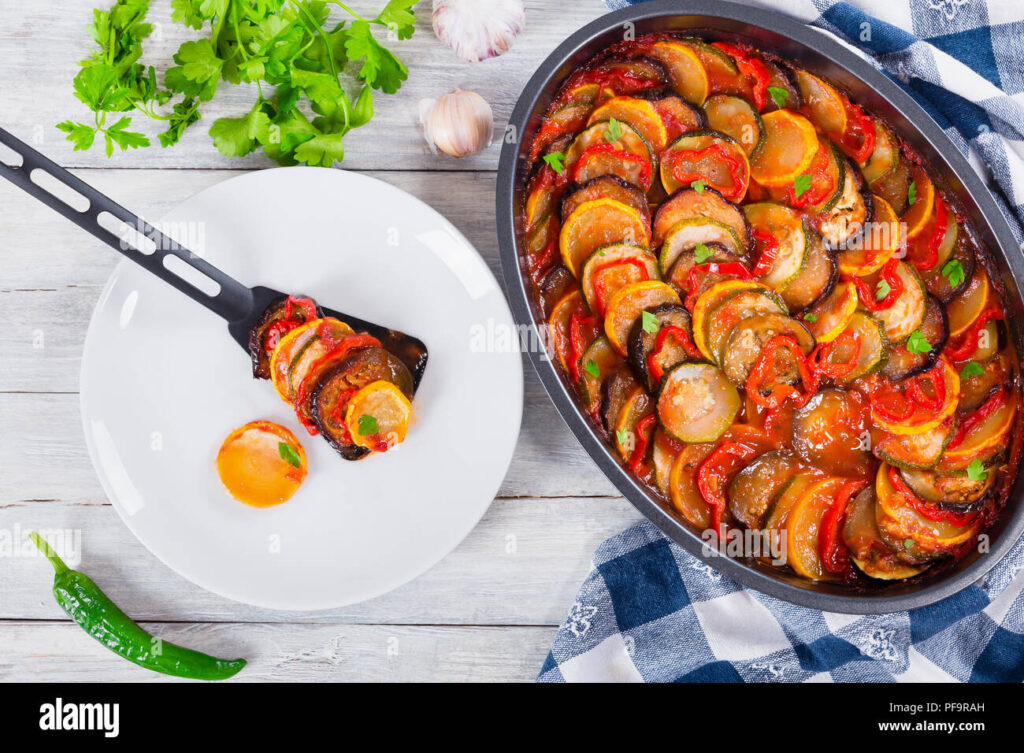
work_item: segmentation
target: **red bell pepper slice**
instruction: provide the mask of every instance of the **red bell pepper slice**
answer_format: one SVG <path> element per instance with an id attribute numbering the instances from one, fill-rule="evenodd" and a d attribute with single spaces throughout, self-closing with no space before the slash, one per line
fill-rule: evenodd
<path id="1" fill-rule="evenodd" d="M 978 348 L 981 329 L 990 321 L 996 319 L 1001 320 L 1003 316 L 1002 308 L 996 307 L 990 307 L 978 315 L 967 331 L 959 336 L 957 343 L 947 345 L 945 353 L 952 361 L 960 361 L 969 359 Z"/>
<path id="2" fill-rule="evenodd" d="M 635 438 L 635 445 L 628 462 L 629 466 L 637 476 L 644 476 L 646 472 L 646 465 L 645 460 L 646 452 L 650 442 L 648 434 L 649 430 L 653 432 L 653 425 L 657 419 L 656 413 L 652 412 L 641 418 L 636 425 L 634 434 Z"/>
<path id="3" fill-rule="evenodd" d="M 908 487 L 895 466 L 890 466 L 888 473 L 889 480 L 899 495 L 921 515 L 929 520 L 940 522 L 945 522 L 958 527 L 963 527 L 970 524 L 978 515 L 978 511 L 966 513 L 956 513 L 927 502 L 919 497 Z"/>
<path id="4" fill-rule="evenodd" d="M 703 355 L 694 344 L 685 329 L 672 325 L 665 325 L 659 329 L 656 339 L 655 346 L 647 358 L 648 369 L 655 382 L 659 382 L 663 376 L 663 371 L 657 361 L 657 357 L 662 352 L 668 337 L 672 337 L 680 343 L 691 358 L 702 359 Z"/>
<path id="5" fill-rule="evenodd" d="M 732 262 L 720 263 L 713 262 L 702 265 L 696 265 L 689 270 L 687 277 L 687 288 L 688 292 L 684 304 L 691 312 L 697 300 L 697 292 L 699 288 L 697 278 L 699 274 L 718 274 L 734 276 L 742 280 L 752 280 L 752 275 L 746 266 L 739 262 Z"/>
<path id="6" fill-rule="evenodd" d="M 737 201 L 742 197 L 743 187 L 746 180 L 746 167 L 743 162 L 729 153 L 722 144 L 715 142 L 702 149 L 696 150 L 671 150 L 671 155 L 663 154 L 663 159 L 672 159 L 671 174 L 676 181 L 683 185 L 688 185 L 698 180 L 704 180 L 712 187 L 720 191 L 725 199 L 731 201 Z M 730 175 L 731 185 L 726 187 L 713 184 L 707 176 L 701 173 L 688 173 L 682 171 L 682 163 L 687 161 L 696 162 L 707 154 L 711 154 L 726 164 Z"/>
<path id="7" fill-rule="evenodd" d="M 898 259 L 892 258 L 884 266 L 880 276 L 886 281 L 890 288 L 886 296 L 880 301 L 864 280 L 858 277 L 851 278 L 857 289 L 861 301 L 868 310 L 873 312 L 888 309 L 892 307 L 904 291 L 904 284 L 897 272 Z"/>
<path id="8" fill-rule="evenodd" d="M 735 58 L 738 70 L 746 76 L 753 79 L 752 92 L 755 107 L 759 111 L 763 111 L 766 105 L 767 99 L 766 94 L 770 79 L 769 71 L 763 61 L 736 45 L 722 42 L 715 42 L 711 44 Z"/>
<path id="9" fill-rule="evenodd" d="M 852 573 L 850 557 L 842 535 L 850 500 L 868 485 L 865 479 L 846 481 L 836 493 L 833 503 L 822 518 L 819 535 L 819 553 L 826 571 L 834 574 L 847 575 Z"/>
<path id="10" fill-rule="evenodd" d="M 808 366 L 810 370 L 817 374 L 829 377 L 836 380 L 844 379 L 856 368 L 862 345 L 860 334 L 853 330 L 847 329 L 831 342 L 818 344 L 807 358 Z M 848 342 L 850 343 L 850 355 L 846 361 L 834 363 L 830 362 L 828 358 L 835 348 Z"/>
<path id="11" fill-rule="evenodd" d="M 1005 406 L 1009 398 L 1009 390 L 1004 387 L 991 396 L 977 409 L 961 421 L 954 436 L 948 444 L 946 449 L 953 449 L 959 446 L 963 442 L 970 430 L 997 411 Z"/>
<path id="12" fill-rule="evenodd" d="M 751 276 L 756 278 L 766 275 L 771 269 L 777 257 L 780 245 L 779 241 L 776 237 L 764 230 L 759 228 L 752 231 L 752 235 L 756 241 L 760 241 L 763 245 L 759 258 L 755 265 L 751 271 Z"/>
<path id="13" fill-rule="evenodd" d="M 756 455 L 757 450 L 753 447 L 736 442 L 725 442 L 717 447 L 711 453 L 698 467 L 696 476 L 699 490 L 703 498 L 711 509 L 711 527 L 722 537 L 722 517 L 727 505 L 725 490 L 731 475 L 745 463 Z"/>

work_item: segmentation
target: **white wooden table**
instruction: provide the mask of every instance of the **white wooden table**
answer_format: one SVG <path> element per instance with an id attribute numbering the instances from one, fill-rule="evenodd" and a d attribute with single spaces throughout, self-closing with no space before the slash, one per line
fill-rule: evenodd
<path id="1" fill-rule="evenodd" d="M 326 612 L 282 613 L 238 604 L 202 590 L 173 573 L 134 539 L 107 500 L 89 463 L 79 417 L 79 362 L 90 312 L 119 256 L 4 181 L 0 184 L 0 681 L 166 680 L 116 658 L 67 620 L 49 594 L 53 573 L 43 559 L 12 552 L 2 544 L 32 528 L 81 530 L 84 569 L 129 613 L 157 635 L 214 653 L 250 657 L 242 680 L 529 680 L 535 677 L 598 543 L 639 518 L 579 447 L 555 411 L 527 363 L 523 431 L 508 474 L 486 517 L 457 549 L 426 574 L 390 594 L 355 606 Z M 215 117 L 247 111 L 253 95 L 242 87 L 228 87 L 204 110 L 204 120 L 174 149 L 151 148 L 106 159 L 100 149 L 74 153 L 53 124 L 86 115 L 72 93 L 71 80 L 90 43 L 87 29 L 92 7 L 110 0 L 68 0 L 52 3 L 0 0 L 0 124 L 141 215 L 155 218 L 195 192 L 245 170 L 270 166 L 264 158 L 229 159 L 217 154 L 206 131 Z M 499 144 L 462 161 L 430 155 L 417 124 L 417 101 L 458 87 L 477 91 L 493 105 L 499 134 L 525 82 L 547 54 L 572 31 L 606 11 L 601 0 L 528 1 L 527 29 L 506 56 L 473 65 L 463 63 L 434 37 L 429 24 L 429 0 L 422 1 L 415 36 L 398 48 L 411 73 L 398 96 L 376 98 L 377 115 L 369 126 L 346 137 L 345 169 L 365 171 L 422 198 L 457 225 L 498 273 L 493 197 Z M 145 61 L 164 62 L 190 34 L 169 22 L 169 0 L 153 0 L 150 18 L 160 23 L 157 38 L 147 44 Z M 354 3 L 357 9 L 378 7 L 384 0 Z"/>

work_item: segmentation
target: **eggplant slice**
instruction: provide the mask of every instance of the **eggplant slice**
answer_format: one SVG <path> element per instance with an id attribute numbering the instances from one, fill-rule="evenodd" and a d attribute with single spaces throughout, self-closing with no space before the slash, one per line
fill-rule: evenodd
<path id="1" fill-rule="evenodd" d="M 285 318 L 288 313 L 288 302 L 294 297 L 286 296 L 282 296 L 271 303 L 266 309 L 249 332 L 248 349 L 252 363 L 253 377 L 257 379 L 270 379 L 270 360 L 271 352 L 266 349 L 266 338 L 271 325 Z M 290 318 L 294 319 L 299 325 L 308 321 L 304 311 L 301 307 L 294 307 Z M 317 303 L 307 296 L 294 296 L 295 300 L 307 300 L 312 301 L 318 317 L 325 316 Z"/>

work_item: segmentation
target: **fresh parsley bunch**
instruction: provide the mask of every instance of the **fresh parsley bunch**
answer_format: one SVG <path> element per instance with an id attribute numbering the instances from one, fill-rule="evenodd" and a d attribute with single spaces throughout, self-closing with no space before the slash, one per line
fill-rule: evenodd
<path id="1" fill-rule="evenodd" d="M 250 111 L 239 117 L 215 119 L 209 132 L 219 152 L 228 156 L 244 156 L 258 148 L 281 165 L 306 164 L 328 167 L 344 158 L 343 137 L 348 131 L 366 124 L 373 117 L 373 89 L 395 94 L 409 75 L 406 66 L 377 39 L 374 30 L 390 39 L 405 40 L 414 34 L 414 0 L 390 0 L 375 18 L 364 18 L 336 0 L 172 0 L 172 20 L 204 33 L 201 38 L 181 44 L 160 86 L 155 68 L 141 63 L 143 41 L 153 32 L 146 20 L 150 0 L 117 0 L 109 10 L 95 10 L 90 32 L 98 48 L 83 62 L 73 82 L 75 95 L 94 112 L 93 123 L 65 121 L 57 125 L 78 150 L 90 149 L 101 135 L 109 158 L 117 145 L 122 151 L 151 145 L 146 135 L 129 129 L 136 113 L 166 124 L 158 139 L 164 148 L 178 142 L 186 129 L 201 118 L 200 105 L 214 97 L 221 82 L 256 84 L 258 95 Z M 348 18 L 330 25 L 331 5 L 338 6 Z"/>

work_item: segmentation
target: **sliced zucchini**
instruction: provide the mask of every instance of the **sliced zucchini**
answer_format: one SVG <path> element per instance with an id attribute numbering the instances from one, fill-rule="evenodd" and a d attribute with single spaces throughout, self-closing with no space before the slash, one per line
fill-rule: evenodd
<path id="1" fill-rule="evenodd" d="M 786 522 L 787 562 L 797 574 L 812 580 L 833 580 L 837 577 L 827 570 L 820 553 L 819 535 L 825 515 L 832 506 L 836 495 L 846 481 L 840 478 L 828 477 L 818 481 L 803 494 L 790 511 Z"/>
<path id="2" fill-rule="evenodd" d="M 753 235 L 760 231 L 774 238 L 777 244 L 775 258 L 768 272 L 759 278 L 760 282 L 777 291 L 783 291 L 788 284 L 798 277 L 806 266 L 810 255 L 810 247 L 809 230 L 799 215 L 791 209 L 780 204 L 763 202 L 744 206 L 744 212 Z"/>
<path id="3" fill-rule="evenodd" d="M 891 421 L 873 407 L 872 413 L 875 424 L 885 431 L 899 435 L 924 433 L 940 425 L 955 412 L 959 400 L 960 388 L 960 381 L 957 371 L 945 360 L 939 360 L 937 368 L 943 380 L 944 390 L 944 401 L 938 410 L 925 410 L 914 405 L 914 410 L 908 418 L 898 421 Z"/>
<path id="4" fill-rule="evenodd" d="M 997 474 L 990 472 L 986 473 L 979 479 L 973 480 L 966 474 L 943 474 L 930 470 L 911 469 L 899 471 L 907 486 L 919 497 L 947 509 L 970 508 L 975 509 L 994 486 Z"/>
<path id="5" fill-rule="evenodd" d="M 788 314 L 784 301 L 777 293 L 763 286 L 757 288 L 739 291 L 731 295 L 712 310 L 704 323 L 702 352 L 714 363 L 721 366 L 726 339 L 736 325 L 745 320 L 762 314 Z"/>
<path id="6" fill-rule="evenodd" d="M 686 444 L 679 453 L 671 468 L 669 481 L 670 499 L 674 509 L 699 530 L 706 530 L 711 525 L 711 510 L 701 493 L 698 486 L 696 476 L 699 466 L 715 448 L 714 443 Z"/>
<path id="7" fill-rule="evenodd" d="M 645 247 L 624 243 L 619 243 L 600 247 L 588 257 L 581 270 L 580 283 L 583 294 L 590 309 L 600 316 L 604 315 L 607 303 L 616 291 L 628 284 L 650 280 L 657 280 L 659 276 L 657 259 Z"/>
<path id="8" fill-rule="evenodd" d="M 872 458 L 867 448 L 869 443 L 865 441 L 870 423 L 866 400 L 857 392 L 831 388 L 818 391 L 794 416 L 792 448 L 806 462 L 826 472 L 842 476 L 857 477 L 866 475 L 872 466 Z"/>
<path id="9" fill-rule="evenodd" d="M 842 250 L 838 254 L 840 271 L 847 276 L 865 277 L 881 270 L 901 246 L 903 240 L 901 236 L 901 223 L 889 204 L 879 196 L 873 196 L 874 217 L 870 224 Z"/>
<path id="10" fill-rule="evenodd" d="M 580 276 L 582 265 L 593 252 L 602 247 L 612 244 L 624 243 L 648 246 L 650 239 L 649 231 L 641 215 L 631 207 L 608 197 L 582 203 L 566 218 L 560 229 L 558 240 L 562 262 L 575 275 Z"/>
<path id="11" fill-rule="evenodd" d="M 857 334 L 860 345 L 856 367 L 842 380 L 842 384 L 848 384 L 858 379 L 874 373 L 883 368 L 888 357 L 888 342 L 883 324 L 865 312 L 857 310 L 846 327 Z M 850 355 L 846 341 L 836 344 L 830 351 L 829 360 L 838 363 L 846 363 Z"/>
<path id="12" fill-rule="evenodd" d="M 642 137 L 652 150 L 652 155 L 658 155 L 668 144 L 668 133 L 660 115 L 650 100 L 627 96 L 617 96 L 606 101 L 594 109 L 587 122 L 588 125 L 604 121 L 609 121 L 613 118 L 632 127 Z"/>
<path id="13" fill-rule="evenodd" d="M 700 244 L 710 247 L 713 243 L 722 247 L 739 258 L 743 251 L 738 236 L 733 228 L 720 222 L 704 218 L 687 218 L 679 221 L 667 232 L 659 252 L 658 263 L 663 273 L 667 273 L 682 253 L 691 252 Z"/>
<path id="14" fill-rule="evenodd" d="M 751 371 L 760 358 L 765 344 L 774 337 L 780 335 L 790 335 L 795 338 L 805 356 L 813 350 L 815 341 L 809 330 L 799 321 L 783 314 L 771 313 L 749 317 L 739 322 L 729 334 L 722 352 L 722 370 L 736 386 L 745 386 Z M 778 353 L 774 370 L 775 380 L 773 384 L 764 385 L 768 390 L 776 384 L 796 382 L 799 378 L 797 367 L 789 350 L 783 350 Z"/>
<path id="15" fill-rule="evenodd" d="M 956 337 L 966 332 L 982 312 L 988 307 L 995 293 L 989 281 L 988 276 L 982 265 L 976 265 L 971 279 L 965 290 L 947 305 L 947 312 L 949 320 L 950 337 Z"/>
<path id="16" fill-rule="evenodd" d="M 670 494 L 670 482 L 671 470 L 683 447 L 680 443 L 670 437 L 659 425 L 655 431 L 652 449 L 652 463 L 654 471 L 654 478 L 656 486 L 667 498 Z"/>
<path id="17" fill-rule="evenodd" d="M 630 396 L 641 387 L 632 370 L 627 365 L 623 365 L 613 374 L 605 380 L 602 395 L 600 414 L 603 425 L 610 437 L 614 438 L 615 428 L 623 407 Z"/>
<path id="18" fill-rule="evenodd" d="M 644 159 L 649 163 L 653 164 L 654 153 L 639 132 L 627 123 L 618 123 L 619 138 L 609 141 L 608 137 L 609 121 L 600 121 L 587 126 L 574 140 L 566 152 L 565 163 L 565 168 L 569 169 L 573 166 L 588 147 L 605 143 L 609 143 L 617 149 L 621 149 Z M 629 183 L 636 183 L 625 178 Z"/>
<path id="19" fill-rule="evenodd" d="M 750 244 L 749 229 L 744 215 L 740 209 L 727 201 L 721 194 L 710 188 L 706 188 L 701 192 L 691 189 L 681 189 L 660 205 L 655 213 L 653 223 L 653 247 L 657 248 L 661 246 L 669 231 L 680 221 L 686 219 L 702 218 L 718 222 L 732 229 L 739 240 L 742 255 L 746 255 Z"/>
<path id="20" fill-rule="evenodd" d="M 802 469 L 800 461 L 793 453 L 786 450 L 776 450 L 759 456 L 737 474 L 730 484 L 728 494 L 728 507 L 734 519 L 748 528 L 753 529 L 760 528 L 768 507 L 776 495 L 788 481 Z"/>
<path id="21" fill-rule="evenodd" d="M 297 298 L 282 296 L 267 307 L 250 330 L 247 345 L 252 365 L 253 377 L 259 379 L 269 379 L 271 375 L 271 354 L 274 349 L 267 342 L 271 325 L 286 320 L 294 322 L 297 327 L 309 321 L 307 308 L 295 305 L 297 301 L 309 301 L 312 305 L 314 314 L 320 315 L 317 304 L 311 299 L 304 297 Z"/>
<path id="22" fill-rule="evenodd" d="M 707 364 L 684 363 L 677 366 L 666 375 L 658 395 L 657 410 L 661 424 L 669 434 L 680 441 L 692 443 L 714 442 L 729 428 L 742 406 L 742 401 L 736 389 L 719 369 Z"/>
<path id="23" fill-rule="evenodd" d="M 782 486 L 775 495 L 763 516 L 763 530 L 777 532 L 784 530 L 790 513 L 796 504 L 806 491 L 825 477 L 822 472 L 814 468 L 806 468 L 800 470 L 787 481 Z"/>
<path id="24" fill-rule="evenodd" d="M 540 221 L 552 214 L 557 208 L 560 198 L 566 187 L 551 179 L 553 172 L 546 166 L 536 173 L 530 183 L 524 205 L 524 229 L 526 233 L 530 233 L 536 228 Z"/>
<path id="25" fill-rule="evenodd" d="M 624 359 L 611 345 L 607 338 L 601 334 L 585 350 L 580 361 L 580 378 L 579 387 L 585 410 L 593 416 L 597 415 L 602 403 L 604 383 L 609 377 L 617 372 L 624 363 Z"/>
<path id="26" fill-rule="evenodd" d="M 612 438 L 613 443 L 624 461 L 630 461 L 639 440 L 637 433 L 639 422 L 653 410 L 653 401 L 645 389 L 638 384 L 633 391 L 627 396 L 621 407 L 615 423 Z M 653 437 L 653 426 L 646 446 L 650 448 L 650 441 Z"/>
<path id="27" fill-rule="evenodd" d="M 855 565 L 868 577 L 881 580 L 902 580 L 914 577 L 925 571 L 920 567 L 914 567 L 899 561 L 890 547 L 883 541 L 876 522 L 876 497 L 874 487 L 868 486 L 855 497 L 848 510 L 844 527 L 844 540 Z"/>
<path id="28" fill-rule="evenodd" d="M 902 542 L 909 557 L 925 559 L 949 555 L 968 541 L 976 534 L 982 522 L 982 516 L 978 515 L 966 525 L 960 525 L 944 520 L 934 520 L 924 516 L 894 488 L 889 477 L 890 466 L 883 462 L 877 472 L 875 487 L 877 498 L 876 521 L 884 540 L 891 543 Z M 917 504 L 929 504 L 921 501 Z"/>
<path id="29" fill-rule="evenodd" d="M 702 64 L 707 74 L 709 94 L 713 94 L 721 92 L 734 92 L 736 82 L 739 76 L 739 70 L 731 56 L 720 49 L 700 39 L 689 37 L 683 37 L 679 41 L 693 50 Z"/>
<path id="30" fill-rule="evenodd" d="M 797 84 L 800 90 L 804 105 L 804 109 L 809 115 L 811 121 L 818 129 L 827 134 L 841 135 L 846 131 L 847 125 L 846 107 L 842 97 L 830 84 L 802 69 L 796 69 L 795 73 Z"/>
<path id="31" fill-rule="evenodd" d="M 759 113 L 751 102 L 741 97 L 723 94 L 719 94 L 709 98 L 704 104 L 704 110 L 709 128 L 727 135 L 740 145 L 748 156 L 761 147 L 765 139 L 765 129 Z"/>
<path id="32" fill-rule="evenodd" d="M 682 305 L 677 293 L 668 285 L 659 281 L 645 281 L 626 285 L 618 290 L 608 301 L 604 324 L 605 333 L 612 347 L 623 356 L 627 355 L 629 334 L 644 310 L 666 304 Z"/>
<path id="33" fill-rule="evenodd" d="M 985 463 L 1000 454 L 1008 446 L 1018 407 L 1018 400 L 1016 396 L 1011 395 L 1011 399 L 998 409 L 970 429 L 962 441 L 954 447 L 947 447 L 936 469 L 942 473 L 966 469 L 975 459 Z"/>
<path id="34" fill-rule="evenodd" d="M 908 194 L 912 185 L 913 200 L 911 204 L 909 194 L 907 200 L 908 206 L 899 219 L 906 225 L 906 241 L 911 241 L 923 232 L 928 225 L 933 215 L 935 198 L 935 189 L 930 177 L 925 169 L 919 165 L 913 165 L 910 172 L 911 182 L 908 188 Z"/>
<path id="35" fill-rule="evenodd" d="M 781 292 L 790 312 L 799 312 L 811 308 L 831 294 L 839 278 L 838 264 L 834 252 L 825 247 L 817 233 L 810 231 L 806 231 L 809 246 L 807 261 L 801 272 Z"/>
<path id="36" fill-rule="evenodd" d="M 816 165 L 812 162 L 811 168 L 812 184 L 809 190 L 814 192 L 813 196 L 817 197 L 818 193 L 825 193 L 811 209 L 818 214 L 830 212 L 836 207 L 844 195 L 847 180 L 855 180 L 854 176 L 847 176 L 849 162 L 845 159 L 837 146 L 833 143 L 820 139 L 821 145 L 824 149 L 824 157 L 820 153 L 815 159 L 822 158 L 827 161 L 821 174 L 827 177 L 829 187 L 823 192 L 813 182 L 819 173 L 816 169 Z"/>
<path id="37" fill-rule="evenodd" d="M 890 171 L 895 169 L 900 160 L 899 145 L 893 132 L 877 118 L 873 118 L 873 122 L 875 134 L 875 147 L 867 161 L 861 166 L 864 179 L 869 183 L 873 183 Z"/>
<path id="38" fill-rule="evenodd" d="M 765 131 L 765 138 L 762 146 L 750 156 L 750 169 L 752 178 L 763 186 L 782 187 L 791 185 L 795 179 L 809 168 L 818 150 L 819 143 L 814 127 L 806 118 L 789 110 L 778 110 L 764 114 L 762 120 Z"/>
<path id="39" fill-rule="evenodd" d="M 890 464 L 902 469 L 913 470 L 934 468 L 938 463 L 955 430 L 956 422 L 953 417 L 949 417 L 937 426 L 923 433 L 907 435 L 901 435 L 885 433 L 876 441 L 874 451 L 877 457 Z"/>
<path id="40" fill-rule="evenodd" d="M 922 353 L 911 353 L 902 345 L 890 345 L 889 356 L 882 373 L 891 380 L 899 381 L 926 371 L 934 365 L 949 337 L 949 331 L 946 310 L 934 296 L 927 295 L 925 315 L 918 331 L 931 346 L 929 351 Z"/>
<path id="41" fill-rule="evenodd" d="M 695 344 L 706 356 L 708 352 L 705 338 L 705 332 L 710 320 L 710 314 L 720 303 L 738 292 L 748 290 L 768 290 L 763 286 L 753 281 L 731 279 L 718 281 L 699 294 L 692 308 L 694 339 Z"/>
<path id="42" fill-rule="evenodd" d="M 926 287 L 913 266 L 900 260 L 896 266 L 896 273 L 903 285 L 903 290 L 892 306 L 875 312 L 876 317 L 884 324 L 889 341 L 895 344 L 902 344 L 912 332 L 921 328 L 925 318 L 928 296 Z"/>
<path id="43" fill-rule="evenodd" d="M 707 71 L 701 59 L 690 45 L 674 39 L 662 39 L 655 42 L 647 53 L 664 65 L 673 88 L 678 95 L 691 104 L 702 105 L 708 95 L 709 87 Z"/>
<path id="44" fill-rule="evenodd" d="M 858 297 L 856 286 L 850 282 L 845 282 L 836 286 L 826 298 L 815 305 L 803 318 L 818 343 L 830 342 L 838 337 L 849 325 L 857 309 Z"/>
<path id="45" fill-rule="evenodd" d="M 631 207 L 639 213 L 647 226 L 651 226 L 651 218 L 650 209 L 645 194 L 639 189 L 623 180 L 612 175 L 605 175 L 586 182 L 562 200 L 560 216 L 565 219 L 582 204 L 603 198 L 611 199 Z"/>
<path id="46" fill-rule="evenodd" d="M 739 202 L 746 193 L 750 175 L 750 170 L 746 154 L 741 146 L 726 134 L 711 130 L 703 130 L 686 133 L 677 138 L 660 157 L 660 178 L 666 193 L 670 194 L 699 180 L 703 180 L 707 186 L 719 191 L 728 201 Z M 684 156 L 683 152 L 694 153 L 694 157 Z"/>
<path id="47" fill-rule="evenodd" d="M 654 317 L 654 326 L 646 327 L 642 317 L 635 322 L 629 338 L 629 359 L 637 374 L 641 376 L 648 389 L 652 392 L 656 391 L 662 376 L 678 364 L 691 359 L 682 342 L 670 333 L 662 337 L 661 330 L 665 327 L 679 328 L 692 340 L 691 318 L 689 313 L 683 306 L 674 304 L 665 304 L 648 309 L 647 313 Z M 651 359 L 660 337 L 663 347 Z"/>

